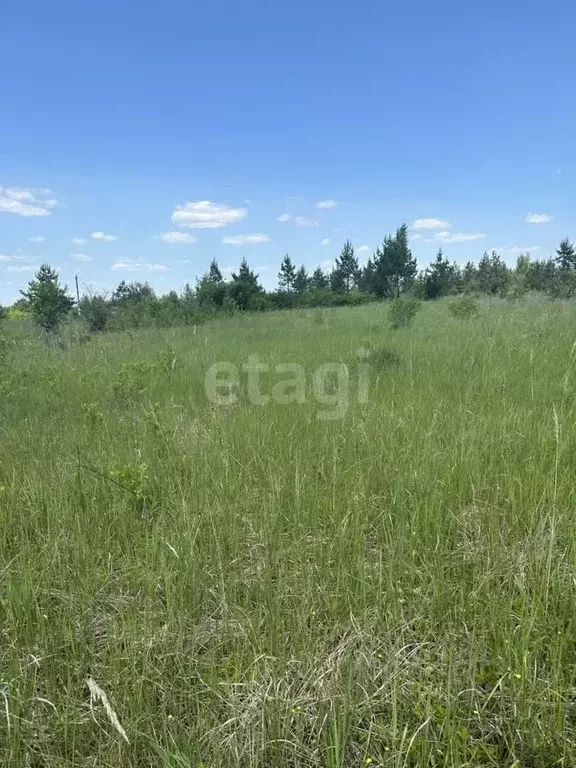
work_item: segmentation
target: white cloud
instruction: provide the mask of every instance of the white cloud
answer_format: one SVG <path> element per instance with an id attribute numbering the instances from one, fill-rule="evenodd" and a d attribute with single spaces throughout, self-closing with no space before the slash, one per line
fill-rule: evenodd
<path id="1" fill-rule="evenodd" d="M 372 250 L 368 245 L 362 245 L 357 249 L 357 253 L 368 252 Z"/>
<path id="2" fill-rule="evenodd" d="M 438 229 L 442 230 L 451 228 L 452 224 L 444 220 L 433 218 L 421 218 L 416 220 L 411 224 L 411 229 L 416 230 L 433 230 Z"/>
<path id="3" fill-rule="evenodd" d="M 241 235 L 229 236 L 222 239 L 222 243 L 238 246 L 241 246 L 249 244 L 256 244 L 268 242 L 271 240 L 267 234 L 239 234 Z"/>
<path id="4" fill-rule="evenodd" d="M 301 216 L 296 216 L 294 220 L 297 226 L 302 227 L 313 227 L 318 226 L 319 222 L 317 219 L 310 218 Z"/>
<path id="5" fill-rule="evenodd" d="M 28 241 L 32 243 L 41 243 L 45 242 L 46 238 L 44 236 L 38 235 L 40 236 L 33 236 L 28 238 Z"/>
<path id="6" fill-rule="evenodd" d="M 96 240 L 107 241 L 116 241 L 118 237 L 108 234 L 103 233 L 105 232 L 100 231 L 96 231 L 91 234 L 92 239 Z"/>
<path id="7" fill-rule="evenodd" d="M 165 242 L 171 244 L 192 244 L 197 242 L 197 238 L 187 233 L 170 231 L 170 232 L 161 233 L 160 238 Z"/>
<path id="8" fill-rule="evenodd" d="M 277 217 L 277 221 L 282 222 L 287 222 L 291 220 L 292 219 L 292 215 L 288 213 L 284 213 Z"/>
<path id="9" fill-rule="evenodd" d="M 318 266 L 324 271 L 328 271 L 332 270 L 335 266 L 335 262 L 332 260 L 323 260 Z"/>
<path id="10" fill-rule="evenodd" d="M 414 234 L 410 234 L 410 239 L 413 240 L 417 240 L 422 238 L 421 234 L 416 233 Z"/>
<path id="11" fill-rule="evenodd" d="M 40 269 L 39 265 L 12 265 L 7 267 L 7 270 L 11 272 L 35 272 Z"/>
<path id="12" fill-rule="evenodd" d="M 72 238 L 72 240 L 73 244 L 78 245 L 82 245 L 86 243 L 86 239 L 84 238 L 78 237 L 74 237 L 76 238 Z"/>
<path id="13" fill-rule="evenodd" d="M 547 214 L 539 213 L 534 214 L 530 214 L 526 217 L 525 222 L 532 224 L 544 224 L 549 223 L 553 220 L 553 216 Z"/>
<path id="14" fill-rule="evenodd" d="M 316 207 L 320 209 L 330 209 L 334 208 L 339 204 L 338 201 L 329 199 L 328 200 L 324 200 L 316 202 Z"/>
<path id="15" fill-rule="evenodd" d="M 476 234 L 454 233 L 447 231 L 434 233 L 434 241 L 445 243 L 459 243 L 477 240 L 485 237 L 485 234 Z"/>
<path id="16" fill-rule="evenodd" d="M 163 264 L 153 263 L 145 263 L 139 260 L 126 260 L 113 263 L 111 270 L 136 271 L 141 271 L 160 272 L 167 271 L 167 266 Z"/>
<path id="17" fill-rule="evenodd" d="M 25 217 L 44 216 L 50 216 L 53 209 L 60 203 L 50 195 L 54 194 L 48 189 L 14 188 L 6 188 L 0 187 L 0 213 L 10 213 L 20 215 Z"/>
<path id="18" fill-rule="evenodd" d="M 172 215 L 172 220 L 177 226 L 189 228 L 206 228 L 210 229 L 223 227 L 229 224 L 236 223 L 244 219 L 248 211 L 244 208 L 233 208 L 226 205 L 207 201 L 198 201 L 196 202 L 189 202 L 183 205 L 178 205 Z"/>
<path id="19" fill-rule="evenodd" d="M 542 246 L 506 246 L 502 247 L 489 248 L 489 252 L 495 251 L 502 255 L 512 255 L 524 253 L 528 253 L 542 249 Z"/>
<path id="20" fill-rule="evenodd" d="M 0 254 L 0 261 L 8 262 L 17 261 L 28 261 L 28 256 L 21 254 L 16 253 L 14 254 Z"/>
<path id="21" fill-rule="evenodd" d="M 71 253 L 71 258 L 75 259 L 75 260 L 83 262 L 87 262 L 92 261 L 92 257 L 90 255 L 83 253 L 73 253 L 72 255 Z"/>
<path id="22" fill-rule="evenodd" d="M 330 243 L 330 238 L 325 238 L 321 240 L 321 245 L 324 246 L 328 246 Z"/>

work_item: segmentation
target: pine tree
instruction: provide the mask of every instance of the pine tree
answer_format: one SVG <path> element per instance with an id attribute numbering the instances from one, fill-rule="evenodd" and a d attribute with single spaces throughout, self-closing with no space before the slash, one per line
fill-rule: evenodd
<path id="1" fill-rule="evenodd" d="M 294 283 L 296 275 L 296 268 L 289 255 L 290 254 L 286 254 L 282 261 L 278 275 L 278 284 L 281 291 L 292 292 L 294 289 Z"/>
<path id="2" fill-rule="evenodd" d="M 353 246 L 349 239 L 345 243 L 339 256 L 336 260 L 336 266 L 334 271 L 337 273 L 333 284 L 348 292 L 357 285 L 360 275 L 360 270 L 358 261 L 355 255 Z"/>
<path id="3" fill-rule="evenodd" d="M 324 289 L 328 288 L 329 284 L 329 280 L 328 278 L 319 265 L 314 271 L 310 279 L 310 288 L 317 289 Z"/>
<path id="4" fill-rule="evenodd" d="M 440 247 L 435 260 L 426 271 L 425 282 L 425 296 L 429 299 L 434 299 L 449 294 L 453 288 L 454 276 L 454 268 L 443 255 L 442 249 Z"/>
<path id="5" fill-rule="evenodd" d="M 293 285 L 294 293 L 300 295 L 308 289 L 309 285 L 309 277 L 304 265 L 302 265 L 297 271 L 295 276 Z"/>
<path id="6" fill-rule="evenodd" d="M 465 265 L 462 271 L 461 276 L 462 290 L 466 292 L 474 291 L 477 287 L 477 269 L 475 265 L 472 261 L 468 261 Z"/>
<path id="7" fill-rule="evenodd" d="M 565 238 L 560 244 L 556 252 L 557 254 L 556 262 L 559 266 L 561 270 L 568 270 L 576 268 L 576 250 L 573 243 L 570 242 L 568 238 Z"/>
<path id="8" fill-rule="evenodd" d="M 397 297 L 410 285 L 417 273 L 417 265 L 416 260 L 413 256 L 408 243 L 408 226 L 404 224 L 398 228 L 394 237 L 386 236 L 383 241 L 382 248 L 378 248 L 374 257 L 374 291 L 377 295 Z"/>
<path id="9" fill-rule="evenodd" d="M 509 282 L 509 270 L 499 254 L 495 250 L 489 255 L 486 251 L 483 255 L 478 265 L 477 276 L 477 283 L 480 291 L 491 294 L 503 294 Z"/>
<path id="10" fill-rule="evenodd" d="M 329 286 L 332 291 L 338 293 L 342 293 L 346 291 L 346 283 L 344 275 L 338 268 L 334 268 L 330 274 L 329 279 Z"/>
<path id="11" fill-rule="evenodd" d="M 238 273 L 232 273 L 232 280 L 228 288 L 229 295 L 239 309 L 246 310 L 254 308 L 256 304 L 255 298 L 264 291 L 258 280 L 258 275 L 251 270 L 246 260 L 243 258 Z"/>
<path id="12" fill-rule="evenodd" d="M 361 270 L 361 274 L 358 283 L 358 287 L 360 291 L 370 293 L 374 292 L 375 280 L 375 265 L 372 257 L 369 257 L 368 261 Z"/>
<path id="13" fill-rule="evenodd" d="M 28 304 L 37 324 L 49 332 L 55 332 L 63 319 L 67 316 L 74 305 L 74 300 L 67 295 L 67 287 L 59 284 L 58 273 L 47 264 L 42 264 L 33 281 L 29 282 L 28 291 L 21 291 Z"/>
<path id="14" fill-rule="evenodd" d="M 209 309 L 213 309 L 222 307 L 226 294 L 226 285 L 223 280 L 221 272 L 217 264 L 216 260 L 212 260 L 208 270 L 196 284 L 195 295 L 197 302 L 203 307 Z M 187 285 L 185 291 L 185 300 L 188 305 L 192 304 L 191 288 Z"/>
<path id="15" fill-rule="evenodd" d="M 223 282 L 222 274 L 217 263 L 215 259 L 213 259 L 210 264 L 209 270 L 207 276 L 208 281 L 212 283 L 219 283 Z"/>
<path id="16" fill-rule="evenodd" d="M 112 299 L 116 301 L 122 301 L 127 300 L 129 296 L 129 292 L 128 287 L 124 279 L 121 282 L 112 294 Z"/>

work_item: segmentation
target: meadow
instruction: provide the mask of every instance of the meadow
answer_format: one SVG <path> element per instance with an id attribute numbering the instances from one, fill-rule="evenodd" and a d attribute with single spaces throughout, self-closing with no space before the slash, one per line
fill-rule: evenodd
<path id="1" fill-rule="evenodd" d="M 6 323 L 0 349 L 0 763 L 8 768 L 194 768 L 408 766 L 541 768 L 576 765 L 576 432 L 575 425 L 576 305 L 528 297 L 519 302 L 483 301 L 475 318 L 453 317 L 447 300 L 426 303 L 410 328 L 390 329 L 385 302 L 359 307 L 233 315 L 194 328 L 137 330 L 86 337 L 72 328 L 51 344 L 19 322 Z M 204 388 L 210 365 L 223 362 L 241 368 L 253 354 L 269 365 L 298 363 L 307 374 L 304 403 L 256 405 L 244 394 L 228 407 L 211 401 Z M 323 406 L 310 390 L 314 372 L 325 363 L 346 363 L 351 373 L 346 406 L 333 418 L 317 418 Z M 355 377 L 361 348 L 369 375 L 369 397 L 358 397 Z"/>

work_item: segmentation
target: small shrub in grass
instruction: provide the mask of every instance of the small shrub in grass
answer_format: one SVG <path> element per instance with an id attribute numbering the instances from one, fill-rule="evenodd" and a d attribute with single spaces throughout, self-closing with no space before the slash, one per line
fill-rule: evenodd
<path id="1" fill-rule="evenodd" d="M 87 324 L 89 332 L 94 333 L 98 333 L 104 331 L 108 323 L 110 315 L 110 305 L 104 297 L 97 295 L 84 297 L 81 301 L 79 308 L 81 315 Z"/>
<path id="2" fill-rule="evenodd" d="M 384 369 L 398 366 L 400 362 L 400 356 L 395 350 L 389 347 L 383 346 L 373 351 L 370 355 L 370 363 L 378 369 Z"/>
<path id="3" fill-rule="evenodd" d="M 469 319 L 477 315 L 479 310 L 478 302 L 473 297 L 465 296 L 451 302 L 448 306 L 448 310 L 452 316 L 458 319 Z"/>
<path id="4" fill-rule="evenodd" d="M 420 309 L 420 302 L 415 299 L 407 299 L 399 298 L 393 300 L 390 305 L 388 316 L 389 324 L 391 328 L 396 329 L 403 327 L 409 327 Z"/>

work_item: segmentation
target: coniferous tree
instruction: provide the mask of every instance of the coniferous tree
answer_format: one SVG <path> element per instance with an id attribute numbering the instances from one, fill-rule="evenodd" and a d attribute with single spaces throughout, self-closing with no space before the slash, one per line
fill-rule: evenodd
<path id="1" fill-rule="evenodd" d="M 573 243 L 566 237 L 560 244 L 556 252 L 557 254 L 556 262 L 561 270 L 568 270 L 576 268 L 576 249 Z"/>
<path id="2" fill-rule="evenodd" d="M 334 272 L 337 273 L 332 284 L 336 286 L 336 290 L 344 290 L 348 292 L 357 285 L 360 275 L 360 270 L 358 261 L 355 255 L 353 246 L 350 240 L 346 240 L 339 257 L 336 260 L 336 264 Z"/>
<path id="3" fill-rule="evenodd" d="M 222 274 L 217 263 L 215 259 L 213 259 L 210 264 L 209 270 L 207 275 L 207 279 L 213 283 L 219 283 L 223 282 Z"/>
<path id="4" fill-rule="evenodd" d="M 402 291 L 407 290 L 417 273 L 417 265 L 416 260 L 413 256 L 408 243 L 408 226 L 404 224 L 398 228 L 394 237 L 386 236 L 381 247 L 377 249 L 374 258 L 374 291 L 377 295 L 382 297 L 386 296 L 399 297 Z"/>
<path id="5" fill-rule="evenodd" d="M 330 290 L 336 293 L 344 293 L 346 290 L 346 282 L 342 271 L 335 267 L 330 274 L 329 279 L 329 284 Z"/>
<path id="6" fill-rule="evenodd" d="M 197 281 L 195 293 L 196 300 L 201 307 L 211 310 L 221 308 L 224 303 L 226 295 L 226 285 L 223 279 L 222 274 L 215 259 L 213 259 L 207 272 Z M 191 303 L 190 286 L 186 285 L 184 300 L 189 306 Z"/>
<path id="7" fill-rule="evenodd" d="M 360 291 L 369 293 L 374 292 L 375 276 L 375 264 L 371 256 L 361 270 L 361 272 L 358 283 L 358 287 Z"/>
<path id="8" fill-rule="evenodd" d="M 67 293 L 67 287 L 60 284 L 57 272 L 46 264 L 42 264 L 34 279 L 28 285 L 27 291 L 20 291 L 26 300 L 36 322 L 46 331 L 55 332 L 64 318 L 69 314 L 75 302 Z"/>
<path id="9" fill-rule="evenodd" d="M 294 292 L 294 285 L 296 274 L 296 268 L 289 254 L 286 254 L 282 261 L 278 275 L 278 284 L 280 289 L 289 293 Z"/>
<path id="10" fill-rule="evenodd" d="M 472 261 L 468 261 L 462 270 L 461 276 L 462 288 L 465 292 L 474 292 L 477 288 L 477 270 L 476 266 Z"/>
<path id="11" fill-rule="evenodd" d="M 307 271 L 303 265 L 297 270 L 295 275 L 293 285 L 293 289 L 295 294 L 300 295 L 308 289 L 310 280 Z"/>
<path id="12" fill-rule="evenodd" d="M 477 282 L 479 290 L 485 293 L 494 294 L 503 294 L 507 287 L 509 279 L 509 270 L 501 257 L 495 250 L 489 255 L 486 251 L 479 262 L 477 272 Z"/>
<path id="13" fill-rule="evenodd" d="M 329 280 L 328 278 L 319 265 L 314 271 L 310 279 L 310 287 L 314 289 L 325 289 L 329 287 Z"/>
<path id="14" fill-rule="evenodd" d="M 449 294 L 453 288 L 455 269 L 444 256 L 441 247 L 436 256 L 435 260 L 426 271 L 425 280 L 425 296 L 429 299 L 435 299 Z"/>
<path id="15" fill-rule="evenodd" d="M 251 270 L 246 260 L 244 258 L 237 273 L 232 273 L 232 280 L 228 288 L 229 295 L 239 309 L 246 310 L 256 308 L 257 304 L 256 298 L 263 293 L 263 289 L 258 280 L 258 275 Z"/>

